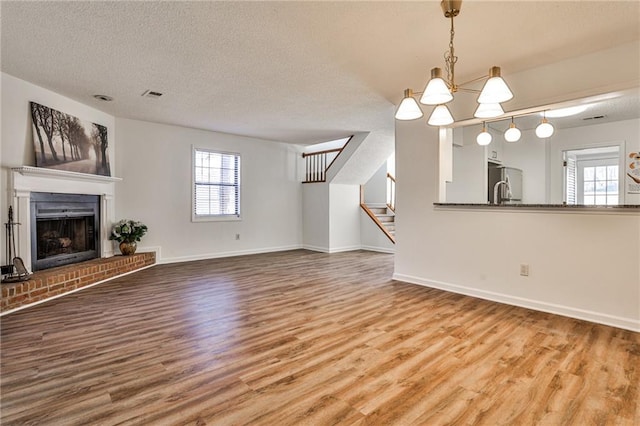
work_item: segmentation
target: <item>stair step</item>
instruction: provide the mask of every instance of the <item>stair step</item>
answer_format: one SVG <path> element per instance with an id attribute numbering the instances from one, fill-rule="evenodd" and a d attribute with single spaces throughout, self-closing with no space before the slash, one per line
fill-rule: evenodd
<path id="1" fill-rule="evenodd" d="M 387 208 L 383 208 L 369 207 L 369 211 L 370 210 L 376 215 L 378 215 L 387 214 Z"/>
<path id="2" fill-rule="evenodd" d="M 395 222 L 395 216 L 393 215 L 376 215 L 377 218 L 383 223 L 391 223 Z"/>

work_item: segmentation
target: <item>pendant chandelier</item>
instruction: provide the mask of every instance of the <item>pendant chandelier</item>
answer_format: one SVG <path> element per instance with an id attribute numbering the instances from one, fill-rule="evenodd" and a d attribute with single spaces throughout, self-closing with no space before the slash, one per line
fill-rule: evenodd
<path id="1" fill-rule="evenodd" d="M 413 120 L 423 117 L 423 112 L 413 95 L 422 95 L 419 103 L 427 105 L 436 105 L 426 123 L 433 126 L 445 126 L 453 123 L 454 119 L 446 104 L 453 100 L 453 94 L 459 91 L 474 93 L 479 93 L 477 100 L 478 106 L 473 116 L 477 118 L 494 118 L 504 114 L 504 110 L 500 104 L 513 98 L 513 94 L 501 76 L 500 67 L 494 66 L 490 68 L 488 74 L 460 84 L 455 83 L 455 65 L 458 59 L 455 55 L 454 42 L 454 18 L 459 14 L 462 0 L 441 0 L 441 6 L 445 17 L 450 19 L 450 37 L 449 50 L 444 53 L 446 75 L 446 81 L 443 77 L 442 69 L 437 67 L 431 70 L 431 78 L 428 82 L 423 92 L 414 92 L 410 89 L 405 89 L 404 96 L 396 112 L 395 118 L 399 120 Z M 482 80 L 486 80 L 482 90 L 477 90 L 463 87 Z"/>

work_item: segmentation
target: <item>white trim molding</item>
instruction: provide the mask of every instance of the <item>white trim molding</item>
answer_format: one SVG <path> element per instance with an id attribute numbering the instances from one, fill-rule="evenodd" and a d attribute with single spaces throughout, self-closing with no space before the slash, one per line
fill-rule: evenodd
<path id="1" fill-rule="evenodd" d="M 24 166 L 13 168 L 11 170 L 24 176 L 39 177 L 78 181 L 84 181 L 98 183 L 112 183 L 122 181 L 122 178 L 90 174 L 54 169 L 40 167 Z"/>

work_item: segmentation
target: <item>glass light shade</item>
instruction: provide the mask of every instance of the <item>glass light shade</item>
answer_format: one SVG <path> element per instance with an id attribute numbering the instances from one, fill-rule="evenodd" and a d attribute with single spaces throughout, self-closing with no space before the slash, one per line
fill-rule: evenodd
<path id="1" fill-rule="evenodd" d="M 540 138 L 547 138 L 553 135 L 554 131 L 554 127 L 548 122 L 546 118 L 543 118 L 540 124 L 536 127 L 535 131 L 536 135 Z"/>
<path id="2" fill-rule="evenodd" d="M 513 95 L 509 88 L 501 77 L 493 77 L 486 82 L 477 100 L 478 103 L 499 103 L 507 101 L 513 98 Z"/>
<path id="3" fill-rule="evenodd" d="M 501 77 L 500 68 L 495 66 L 489 70 L 489 78 L 486 82 L 477 100 L 478 103 L 499 103 L 507 101 L 513 98 L 513 94 L 505 82 Z"/>
<path id="4" fill-rule="evenodd" d="M 478 144 L 478 145 L 485 146 L 490 144 L 492 140 L 492 135 L 488 132 L 487 131 L 485 127 L 483 126 L 481 133 L 478 134 L 476 140 Z"/>
<path id="5" fill-rule="evenodd" d="M 451 124 L 455 121 L 454 120 L 448 108 L 444 105 L 437 105 L 434 109 L 431 115 L 428 120 L 427 124 L 434 126 L 443 126 Z"/>
<path id="6" fill-rule="evenodd" d="M 504 110 L 499 103 L 494 104 L 486 103 L 480 103 L 474 114 L 474 117 L 479 118 L 492 118 L 497 117 L 504 114 Z"/>
<path id="7" fill-rule="evenodd" d="M 505 140 L 508 142 L 515 142 L 521 139 L 521 131 L 516 127 L 514 123 L 511 123 L 509 128 L 505 131 L 504 136 Z"/>
<path id="8" fill-rule="evenodd" d="M 449 102 L 454 98 L 451 92 L 442 78 L 438 77 L 430 79 L 427 84 L 419 103 L 430 105 L 436 105 L 443 104 Z"/>
<path id="9" fill-rule="evenodd" d="M 412 96 L 410 89 L 406 89 L 405 92 L 405 96 L 398 108 L 394 117 L 398 120 L 412 120 L 417 119 L 423 117 L 423 114 L 416 100 Z"/>

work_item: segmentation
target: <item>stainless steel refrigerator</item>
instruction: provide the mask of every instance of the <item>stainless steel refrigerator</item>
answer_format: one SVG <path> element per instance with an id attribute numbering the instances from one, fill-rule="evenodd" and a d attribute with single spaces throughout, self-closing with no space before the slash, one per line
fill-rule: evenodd
<path id="1" fill-rule="evenodd" d="M 493 164 L 489 162 L 488 171 L 488 200 L 490 204 L 515 204 L 522 202 L 522 193 L 523 173 L 521 169 Z M 497 195 L 497 203 L 496 202 L 494 196 Z"/>

